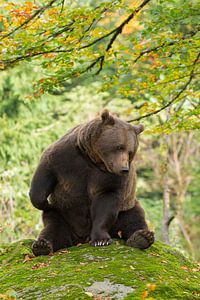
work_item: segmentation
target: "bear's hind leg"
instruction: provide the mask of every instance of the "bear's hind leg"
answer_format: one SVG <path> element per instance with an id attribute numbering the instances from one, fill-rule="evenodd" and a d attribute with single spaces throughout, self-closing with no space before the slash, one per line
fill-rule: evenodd
<path id="1" fill-rule="evenodd" d="M 125 244 L 128 246 L 143 249 L 145 249 L 149 247 L 153 244 L 154 240 L 154 234 L 152 231 L 148 230 L 148 227 L 145 220 L 145 216 L 143 208 L 140 205 L 138 201 L 136 201 L 136 203 L 135 207 L 127 211 L 123 211 L 119 213 L 118 218 L 110 233 L 112 237 L 119 238 L 119 236 L 123 239 L 125 240 Z"/>
<path id="2" fill-rule="evenodd" d="M 63 219 L 61 215 L 56 211 L 51 210 L 53 211 L 45 211 L 42 216 L 43 218 L 44 228 L 41 232 L 37 240 L 33 243 L 32 248 L 33 254 L 36 256 L 43 255 L 47 255 L 52 252 L 54 252 L 58 250 L 63 248 L 72 246 L 72 238 L 70 232 L 69 226 L 68 225 Z"/>

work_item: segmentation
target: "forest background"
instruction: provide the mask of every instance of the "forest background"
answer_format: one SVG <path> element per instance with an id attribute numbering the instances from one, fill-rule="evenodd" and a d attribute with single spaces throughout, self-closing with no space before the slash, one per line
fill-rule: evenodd
<path id="1" fill-rule="evenodd" d="M 6 243 L 25 238 L 35 238 L 42 225 L 39 211 L 32 207 L 28 195 L 31 178 L 43 150 L 51 143 L 60 137 L 70 128 L 95 117 L 103 108 L 107 108 L 121 118 L 134 124 L 140 122 L 145 125 L 146 131 L 140 136 L 140 147 L 136 162 L 138 178 L 137 196 L 145 209 L 150 227 L 156 232 L 156 238 L 177 247 L 188 255 L 196 259 L 200 259 L 199 249 L 200 245 L 200 191 L 199 187 L 200 175 L 199 145 L 200 83 L 199 79 L 200 69 L 199 64 L 200 50 L 200 1 L 177 0 L 163 1 L 154 0 L 138 1 L 121 0 L 117 1 L 72 1 L 68 0 L 36 1 L 15 1 L 0 1 L 0 67 L 1 71 L 0 86 L 0 244 Z"/>

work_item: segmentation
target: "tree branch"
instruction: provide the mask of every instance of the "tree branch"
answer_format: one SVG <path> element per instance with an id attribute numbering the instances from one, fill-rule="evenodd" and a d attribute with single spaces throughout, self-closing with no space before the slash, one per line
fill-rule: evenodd
<path id="1" fill-rule="evenodd" d="M 81 72 L 82 73 L 84 73 L 90 70 L 91 69 L 100 61 L 100 65 L 102 62 L 101 62 L 104 58 L 104 56 L 99 56 L 96 60 L 91 63 L 86 69 Z"/>
<path id="2" fill-rule="evenodd" d="M 108 44 L 106 48 L 105 52 L 108 52 L 111 48 L 118 35 L 121 33 L 125 25 L 129 23 L 129 22 L 137 13 L 141 11 L 144 6 L 148 4 L 151 0 L 144 0 L 121 24 L 105 35 L 101 37 L 86 45 L 79 47 L 78 50 L 81 50 L 90 47 L 95 44 L 109 36 L 113 34 L 113 35 Z M 64 50 L 57 50 L 53 49 L 48 51 L 42 51 L 35 53 L 29 53 L 25 55 L 16 57 L 15 59 L 11 60 L 7 60 L 1 61 L 5 67 L 6 63 L 10 65 L 21 60 L 25 60 L 27 58 L 35 57 L 43 54 L 50 53 L 60 53 L 71 52 L 75 49 L 71 48 L 70 49 Z M 16 31 L 26 25 L 33 19 L 40 14 L 58 0 L 52 0 L 50 3 L 43 7 L 34 14 L 22 24 L 14 29 L 9 33 L 3 36 L 0 40 L 11 35 Z M 93 67 L 100 61 L 100 66 L 96 74 L 100 73 L 103 67 L 103 64 L 105 60 L 105 55 L 103 55 L 99 57 L 93 62 L 82 72 L 81 73 L 87 72 L 89 70 Z M 94 19 L 88 29 L 89 30 L 93 24 Z M 63 3 L 62 1 L 61 4 Z"/>
<path id="3" fill-rule="evenodd" d="M 0 61 L 0 63 L 6 64 L 10 65 L 15 63 L 19 61 L 25 60 L 25 59 L 38 56 L 46 54 L 55 53 L 63 53 L 70 52 L 71 49 L 68 50 L 70 51 L 65 50 L 54 49 L 50 50 L 44 51 L 34 53 L 30 53 L 32 52 L 26 54 L 26 55 L 16 57 L 15 59 L 11 60 L 6 60 Z"/>
<path id="4" fill-rule="evenodd" d="M 2 36 L 0 39 L 1 40 L 10 36 L 18 30 L 23 27 L 27 25 L 31 21 L 42 13 L 47 9 L 53 5 L 54 3 L 58 1 L 59 0 L 51 0 L 48 4 L 42 7 L 38 10 L 31 16 L 20 25 L 18 26 L 8 33 Z"/>
<path id="5" fill-rule="evenodd" d="M 170 217 L 169 218 L 167 221 L 167 226 L 169 227 L 171 223 L 174 219 L 176 215 L 173 215 Z"/>
<path id="6" fill-rule="evenodd" d="M 180 42 L 184 40 L 188 40 L 188 38 L 190 38 L 197 34 L 200 30 L 199 27 L 196 31 L 192 31 L 188 37 L 184 36 L 181 38 L 177 40 L 175 40 L 171 42 L 164 42 L 161 44 L 155 47 L 152 47 L 152 48 L 141 51 L 134 61 L 134 64 L 137 63 L 137 62 L 140 58 L 146 54 L 148 54 L 152 52 L 157 51 L 163 48 L 164 47 L 172 46 L 179 43 Z"/>
<path id="7" fill-rule="evenodd" d="M 163 110 L 170 106 L 171 104 L 175 102 L 187 88 L 193 79 L 194 77 L 194 70 L 197 63 L 200 57 L 200 52 L 199 52 L 196 58 L 193 63 L 193 67 L 190 73 L 188 81 L 184 84 L 179 92 L 165 105 L 159 109 L 155 111 L 139 117 L 126 121 L 129 123 L 143 119 L 159 113 Z"/>
<path id="8" fill-rule="evenodd" d="M 136 14 L 140 11 L 141 11 L 144 6 L 148 4 L 151 0 L 146 0 L 142 2 L 141 5 L 136 8 L 120 25 L 116 28 L 111 31 L 105 35 L 84 46 L 80 47 L 80 49 L 83 49 L 91 46 L 95 44 L 109 36 L 113 34 L 113 35 L 108 43 L 106 48 L 105 53 L 109 51 L 111 49 L 114 42 L 118 36 L 120 34 L 121 34 L 123 29 L 125 25 L 129 23 L 131 19 L 133 19 Z M 103 69 L 103 65 L 105 60 L 105 54 L 96 59 L 92 64 L 83 71 L 83 73 L 89 70 L 93 67 L 99 62 L 100 62 L 100 64 L 99 68 L 95 74 L 96 75 L 98 75 L 101 71 Z"/>
<path id="9" fill-rule="evenodd" d="M 108 44 L 106 51 L 110 51 L 109 50 L 112 46 L 113 43 L 117 37 L 122 31 L 125 25 L 128 24 L 131 19 L 140 11 L 141 11 L 144 6 L 148 4 L 151 0 L 144 0 L 141 5 L 136 8 L 119 26 L 115 28 L 111 31 L 104 35 L 105 36 L 100 37 L 92 42 L 88 44 L 81 47 L 80 48 L 80 49 L 84 49 L 89 47 L 95 44 L 113 34 L 113 36 Z"/>
<path id="10" fill-rule="evenodd" d="M 83 33 L 83 35 L 79 40 L 80 43 L 84 38 L 86 33 L 89 32 L 89 31 L 93 26 L 95 23 L 95 27 L 100 20 L 101 20 L 102 16 L 102 14 L 106 12 L 107 11 L 109 10 L 106 8 L 105 8 L 101 11 L 101 15 L 98 19 L 94 18 L 93 19 L 91 23 L 86 29 Z M 96 7 L 95 9 L 99 8 L 100 7 Z"/>
<path id="11" fill-rule="evenodd" d="M 152 90 L 158 86 L 167 84 L 173 82 L 175 82 L 188 77 L 190 76 L 190 73 L 186 74 L 175 79 L 172 79 L 167 81 L 159 82 L 161 81 L 155 82 L 153 86 L 148 86 L 144 88 L 139 89 L 140 92 L 146 90 Z M 200 74 L 199 72 L 195 72 L 194 74 L 193 72 L 193 76 L 199 75 Z M 193 64 L 192 65 L 193 67 Z"/>

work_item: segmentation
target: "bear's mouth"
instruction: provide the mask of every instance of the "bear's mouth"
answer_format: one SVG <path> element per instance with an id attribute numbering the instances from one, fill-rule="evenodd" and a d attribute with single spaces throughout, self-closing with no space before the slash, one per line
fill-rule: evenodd
<path id="1" fill-rule="evenodd" d="M 103 162 L 108 172 L 116 175 L 123 176 L 128 175 L 129 171 L 129 168 L 128 167 L 124 167 L 120 170 L 115 170 L 113 165 L 112 163 L 108 164 L 105 162 Z"/>
<path id="2" fill-rule="evenodd" d="M 123 167 L 120 173 L 123 175 L 127 175 L 129 172 L 129 167 Z"/>
<path id="3" fill-rule="evenodd" d="M 129 172 L 129 168 L 127 167 L 122 167 L 122 169 L 116 169 L 114 168 L 114 164 L 112 162 L 108 163 L 106 161 L 99 152 L 98 155 L 98 156 L 101 163 L 99 164 L 99 168 L 104 171 L 106 171 L 112 174 L 118 175 L 119 176 L 123 176 L 128 174 Z"/>

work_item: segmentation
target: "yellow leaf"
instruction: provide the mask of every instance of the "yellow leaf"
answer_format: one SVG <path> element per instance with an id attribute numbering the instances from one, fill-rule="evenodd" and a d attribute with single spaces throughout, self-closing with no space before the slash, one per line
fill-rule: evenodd
<path id="1" fill-rule="evenodd" d="M 149 283 L 148 285 L 147 283 L 147 287 L 150 291 L 154 291 L 156 289 L 156 285 L 154 284 Z"/>
<path id="2" fill-rule="evenodd" d="M 80 272 L 82 270 L 80 268 L 76 268 L 75 271 L 76 272 Z"/>
<path id="3" fill-rule="evenodd" d="M 141 295 L 142 299 L 143 299 L 147 298 L 148 294 L 148 291 L 144 290 L 146 291 L 143 291 Z"/>

